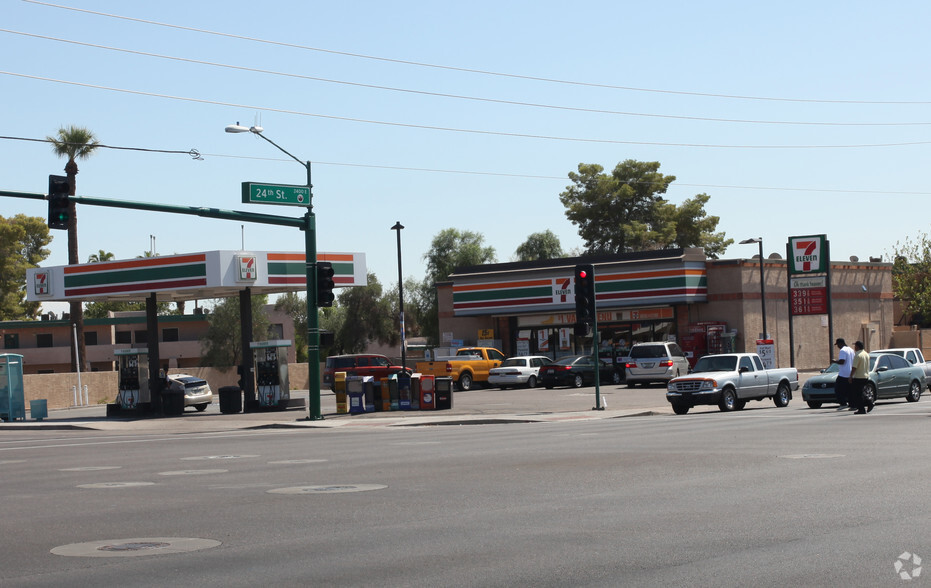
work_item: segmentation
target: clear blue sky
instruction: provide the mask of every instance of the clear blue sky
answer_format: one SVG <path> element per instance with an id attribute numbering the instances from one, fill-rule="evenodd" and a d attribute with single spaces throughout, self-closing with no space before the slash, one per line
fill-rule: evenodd
<path id="1" fill-rule="evenodd" d="M 583 245 L 557 197 L 580 162 L 599 163 L 609 170 L 624 159 L 661 162 L 661 171 L 678 177 L 666 196 L 676 204 L 702 191 L 712 196 L 706 212 L 722 217 L 718 228 L 736 241 L 763 236 L 766 253 L 781 252 L 789 236 L 827 233 L 835 260 L 889 254 L 899 240 L 928 230 L 931 91 L 928 2 L 602 2 L 284 2 L 134 2 L 67 0 L 70 9 L 21 0 L 2 0 L 0 98 L 3 137 L 44 138 L 68 123 L 88 127 L 108 146 L 201 152 L 203 162 L 186 155 L 103 149 L 79 164 L 78 195 L 299 215 L 298 208 L 241 204 L 240 182 L 304 183 L 305 169 L 256 137 L 223 133 L 226 124 L 260 122 L 269 138 L 312 165 L 319 251 L 361 251 L 384 286 L 398 280 L 394 221 L 403 222 L 403 275 L 423 279 L 425 254 L 435 233 L 448 227 L 480 232 L 505 262 L 530 233 L 552 229 L 567 250 Z M 79 206 L 81 261 L 101 249 L 127 259 L 148 251 L 152 234 L 159 254 L 240 248 L 243 234 L 239 222 Z M 47 174 L 62 172 L 63 164 L 46 144 L 0 139 L 0 189 L 45 192 Z M 247 224 L 243 237 L 248 250 L 304 250 L 299 230 Z M 45 203 L 3 197 L 0 214 L 46 215 Z M 66 234 L 55 231 L 48 265 L 66 264 Z M 734 244 L 724 257 L 751 257 L 757 249 Z"/>

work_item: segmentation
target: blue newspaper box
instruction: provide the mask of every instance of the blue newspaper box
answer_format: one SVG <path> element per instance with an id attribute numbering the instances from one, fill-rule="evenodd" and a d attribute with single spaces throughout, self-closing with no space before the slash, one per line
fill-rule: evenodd
<path id="1" fill-rule="evenodd" d="M 360 414 L 365 412 L 365 393 L 363 383 L 363 378 L 358 376 L 349 376 L 345 378 L 346 393 L 348 400 L 348 410 L 349 414 Z"/>
<path id="2" fill-rule="evenodd" d="M 400 373 L 397 375 L 398 401 L 399 410 L 412 410 L 412 380 L 410 374 L 404 373 Z"/>

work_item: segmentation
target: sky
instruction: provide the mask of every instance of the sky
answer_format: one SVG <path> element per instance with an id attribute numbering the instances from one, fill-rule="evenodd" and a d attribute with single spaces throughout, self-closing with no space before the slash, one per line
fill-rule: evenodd
<path id="1" fill-rule="evenodd" d="M 677 204 L 702 192 L 711 196 L 705 212 L 721 218 L 717 228 L 735 241 L 722 258 L 750 258 L 758 248 L 736 242 L 762 236 L 765 254 L 784 253 L 788 236 L 827 234 L 834 261 L 890 255 L 899 243 L 928 231 L 931 77 L 929 73 L 931 2 L 905 0 L 892 2 L 602 2 L 348 2 L 286 1 L 162 2 L 0 0 L 0 108 L 0 190 L 46 193 L 48 174 L 63 174 L 64 163 L 42 139 L 68 124 L 88 127 L 106 147 L 79 163 L 77 195 L 300 217 L 302 208 L 241 203 L 241 182 L 304 184 L 306 169 L 258 137 L 223 132 L 229 124 L 264 127 L 264 135 L 303 161 L 311 160 L 318 251 L 365 253 L 368 267 L 387 288 L 398 282 L 396 221 L 402 222 L 402 275 L 422 280 L 431 239 L 446 227 L 481 233 L 503 263 L 530 234 L 551 229 L 567 252 L 584 246 L 558 198 L 580 163 L 597 163 L 609 171 L 623 160 L 658 161 L 662 173 L 676 177 L 665 198 Z M 103 249 L 124 260 L 154 249 L 160 255 L 225 249 L 304 251 L 303 233 L 296 229 L 178 215 L 78 205 L 80 260 Z M 46 216 L 46 202 L 0 197 L 0 215 Z M 54 230 L 47 266 L 67 264 L 67 233 Z"/>

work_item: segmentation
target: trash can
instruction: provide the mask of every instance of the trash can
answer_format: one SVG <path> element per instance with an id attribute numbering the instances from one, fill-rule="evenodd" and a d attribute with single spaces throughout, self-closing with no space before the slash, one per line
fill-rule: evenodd
<path id="1" fill-rule="evenodd" d="M 165 416 L 179 416 L 183 414 L 184 410 L 184 396 L 183 392 L 166 388 L 162 392 L 162 411 Z"/>
<path id="2" fill-rule="evenodd" d="M 444 410 L 451 409 L 453 405 L 453 381 L 451 377 L 447 377 L 437 377 L 435 380 L 435 408 L 438 410 Z"/>
<path id="3" fill-rule="evenodd" d="M 239 386 L 224 386 L 219 389 L 219 402 L 220 412 L 224 414 L 238 413 L 242 411 L 243 404 L 242 401 L 242 392 Z"/>
<path id="4" fill-rule="evenodd" d="M 30 401 L 30 413 L 32 418 L 39 421 L 48 417 L 47 403 L 47 399 L 35 399 Z"/>
<path id="5" fill-rule="evenodd" d="M 348 413 L 347 391 L 346 384 L 347 373 L 343 371 L 333 373 L 334 375 L 333 387 L 336 400 L 336 410 L 337 414 L 344 414 Z"/>
<path id="6" fill-rule="evenodd" d="M 360 414 L 365 412 L 365 394 L 362 377 L 356 376 L 348 376 L 345 381 L 346 389 L 346 394 L 348 398 L 348 410 L 349 414 Z"/>
<path id="7" fill-rule="evenodd" d="M 431 410 L 435 409 L 435 377 L 432 375 L 423 375 L 420 380 L 420 393 L 419 404 L 420 410 Z"/>
<path id="8" fill-rule="evenodd" d="M 411 394 L 412 390 L 411 385 L 411 377 L 409 373 L 405 372 L 402 372 L 397 375 L 398 387 L 398 401 L 400 410 L 411 410 Z"/>

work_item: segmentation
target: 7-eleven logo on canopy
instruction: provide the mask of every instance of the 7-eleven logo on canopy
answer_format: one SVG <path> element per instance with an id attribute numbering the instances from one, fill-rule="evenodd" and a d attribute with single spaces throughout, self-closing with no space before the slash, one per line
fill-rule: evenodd
<path id="1" fill-rule="evenodd" d="M 36 295 L 48 295 L 50 292 L 50 280 L 49 271 L 41 271 L 34 274 L 34 291 Z"/>
<path id="2" fill-rule="evenodd" d="M 239 279 L 242 281 L 253 281 L 257 279 L 257 271 L 256 256 L 238 256 L 239 266 Z"/>
<path id="3" fill-rule="evenodd" d="M 790 263 L 789 268 L 791 274 L 823 272 L 827 271 L 828 256 L 826 235 L 817 235 L 804 237 L 790 237 L 789 242 Z"/>

